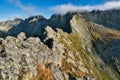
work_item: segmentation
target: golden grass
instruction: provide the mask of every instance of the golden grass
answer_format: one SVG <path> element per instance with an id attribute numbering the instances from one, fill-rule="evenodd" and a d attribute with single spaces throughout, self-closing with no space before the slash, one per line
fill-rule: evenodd
<path id="1" fill-rule="evenodd" d="M 120 31 L 115 30 L 107 28 L 103 29 L 106 31 L 101 32 L 100 29 L 102 28 L 98 28 L 101 26 L 96 26 L 93 24 L 89 24 L 91 25 L 90 29 L 91 35 L 92 33 L 93 41 L 94 41 L 98 39 L 105 43 L 107 41 L 111 39 L 120 39 Z"/>
<path id="2" fill-rule="evenodd" d="M 53 79 L 53 75 L 50 69 L 49 68 L 45 68 L 45 66 L 40 63 L 39 63 L 36 68 L 37 72 L 37 75 L 31 80 L 52 80 Z"/>

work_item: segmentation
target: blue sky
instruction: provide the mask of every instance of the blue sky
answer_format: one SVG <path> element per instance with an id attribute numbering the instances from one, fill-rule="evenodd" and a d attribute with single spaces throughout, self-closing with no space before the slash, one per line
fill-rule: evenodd
<path id="1" fill-rule="evenodd" d="M 64 14 L 68 11 L 75 11 L 83 9 L 90 10 L 95 9 L 97 7 L 98 7 L 97 9 L 102 9 L 102 7 L 98 8 L 100 7 L 98 6 L 103 6 L 104 4 L 104 7 L 106 3 L 111 2 L 113 3 L 113 2 L 120 2 L 119 0 L 0 0 L 0 21 L 2 21 L 10 19 L 10 20 L 15 18 L 17 17 L 26 18 L 33 15 L 42 15 L 46 17 L 47 18 L 48 18 L 54 13 L 60 14 Z M 112 4 L 107 4 L 107 6 L 111 5 Z M 119 5 L 118 3 L 117 5 Z M 115 4 L 117 3 L 114 3 Z"/>

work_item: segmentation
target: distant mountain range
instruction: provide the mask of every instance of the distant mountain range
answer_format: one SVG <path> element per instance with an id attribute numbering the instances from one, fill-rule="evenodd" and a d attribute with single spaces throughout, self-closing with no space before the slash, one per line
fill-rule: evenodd
<path id="1" fill-rule="evenodd" d="M 90 12 L 80 12 L 70 13 L 70 12 L 64 15 L 58 15 L 56 14 L 52 15 L 50 19 L 47 19 L 40 15 L 30 17 L 24 20 L 18 18 L 12 21 L 10 21 L 0 22 L 0 75 L 0 79 L 3 80 L 120 80 L 120 10 L 115 9 L 117 10 L 112 9 L 114 10 L 99 11 L 101 10 L 94 10 Z"/>

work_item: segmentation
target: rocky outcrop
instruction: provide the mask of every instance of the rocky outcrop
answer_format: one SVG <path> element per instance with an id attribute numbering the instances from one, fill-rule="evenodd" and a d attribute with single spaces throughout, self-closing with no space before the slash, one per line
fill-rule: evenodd
<path id="1" fill-rule="evenodd" d="M 0 65 L 1 73 L 0 71 L 1 79 L 4 80 L 35 80 L 39 80 L 39 77 L 40 78 L 44 80 L 51 80 L 49 79 L 54 78 L 51 76 L 55 76 L 54 77 L 55 80 L 63 80 L 68 79 L 68 75 L 65 73 L 61 71 L 60 67 L 65 64 L 62 64 L 62 62 L 64 57 L 63 53 L 65 52 L 64 49 L 64 45 L 63 45 L 57 41 L 58 42 L 54 41 L 54 45 L 51 51 L 51 49 L 50 49 L 45 45 L 41 42 L 39 38 L 35 38 L 31 37 L 30 38 L 26 38 L 24 33 L 20 33 L 17 38 L 9 36 L 4 40 L 5 39 L 0 39 L 2 40 L 1 43 L 0 63 L 1 67 Z M 52 37 L 49 33 L 48 35 L 48 39 L 51 38 L 55 39 L 53 35 Z M 49 31 L 51 30 L 53 31 L 49 26 L 48 28 L 47 26 L 46 31 L 49 30 Z M 44 71 L 45 66 L 47 69 L 46 68 L 44 73 Z M 66 79 L 64 76 L 62 75 L 66 75 Z M 37 71 L 36 69 L 37 66 Z M 50 78 L 45 78 L 48 77 Z M 54 33 L 56 32 L 52 32 Z M 44 68 L 42 68 L 43 66 Z M 48 72 L 48 76 L 47 74 Z M 42 75 L 42 78 L 41 77 Z"/>

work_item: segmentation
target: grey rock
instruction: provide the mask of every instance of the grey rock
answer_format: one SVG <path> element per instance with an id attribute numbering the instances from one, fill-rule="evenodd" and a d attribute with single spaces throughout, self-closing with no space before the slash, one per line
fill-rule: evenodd
<path id="1" fill-rule="evenodd" d="M 21 32 L 17 37 L 18 39 L 22 40 L 26 39 L 25 33 Z"/>

